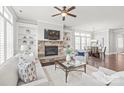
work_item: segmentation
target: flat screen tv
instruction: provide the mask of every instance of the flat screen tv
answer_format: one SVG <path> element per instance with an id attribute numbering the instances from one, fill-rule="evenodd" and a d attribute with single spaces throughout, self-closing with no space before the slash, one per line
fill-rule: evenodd
<path id="1" fill-rule="evenodd" d="M 60 40 L 60 31 L 54 30 L 49 30 L 45 29 L 44 32 L 44 37 L 45 39 L 54 40 Z"/>

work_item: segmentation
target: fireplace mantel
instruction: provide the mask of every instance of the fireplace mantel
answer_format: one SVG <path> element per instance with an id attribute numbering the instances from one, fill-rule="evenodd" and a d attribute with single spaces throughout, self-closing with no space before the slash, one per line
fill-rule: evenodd
<path id="1" fill-rule="evenodd" d="M 45 40 L 40 40 L 38 41 L 47 42 L 63 42 L 63 40 L 53 40 L 43 39 Z"/>

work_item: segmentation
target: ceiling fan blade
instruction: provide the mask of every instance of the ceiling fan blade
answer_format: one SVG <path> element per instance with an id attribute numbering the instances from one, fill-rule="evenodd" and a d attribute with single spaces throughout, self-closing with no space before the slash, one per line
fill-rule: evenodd
<path id="1" fill-rule="evenodd" d="M 76 8 L 77 7 L 73 6 L 71 7 L 66 11 L 68 12 Z"/>
<path id="2" fill-rule="evenodd" d="M 52 17 L 57 16 L 62 14 L 60 13 L 52 15 Z"/>
<path id="3" fill-rule="evenodd" d="M 73 17 L 76 17 L 76 15 L 69 13 L 66 14 Z"/>
<path id="4" fill-rule="evenodd" d="M 59 11 L 63 11 L 59 8 L 57 7 L 53 7 Z"/>
<path id="5" fill-rule="evenodd" d="M 65 21 L 65 17 L 66 16 L 62 17 L 62 20 Z"/>

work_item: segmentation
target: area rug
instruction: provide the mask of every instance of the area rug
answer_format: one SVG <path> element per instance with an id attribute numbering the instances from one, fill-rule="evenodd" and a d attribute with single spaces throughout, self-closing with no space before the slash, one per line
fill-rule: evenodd
<path id="1" fill-rule="evenodd" d="M 68 80 L 66 84 L 65 79 L 65 72 L 61 69 L 57 68 L 55 71 L 55 66 L 53 65 L 49 66 L 45 66 L 44 69 L 44 70 L 47 76 L 51 86 L 53 85 L 56 86 L 78 86 L 76 85 L 80 86 L 81 84 L 81 80 L 82 82 L 83 75 L 85 75 L 85 73 L 84 72 L 74 71 L 70 72 L 68 76 Z M 92 66 L 88 65 L 87 64 L 86 71 L 87 69 L 86 74 L 88 75 L 92 75 L 90 74 L 98 69 Z"/>

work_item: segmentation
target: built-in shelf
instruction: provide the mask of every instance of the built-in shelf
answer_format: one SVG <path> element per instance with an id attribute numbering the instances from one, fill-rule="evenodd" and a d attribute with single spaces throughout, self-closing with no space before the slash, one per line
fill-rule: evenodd
<path id="1" fill-rule="evenodd" d="M 17 22 L 18 26 L 17 24 L 18 29 L 17 27 L 18 31 L 18 50 L 19 48 L 18 52 L 19 52 L 26 50 L 30 50 L 28 51 L 33 52 L 37 57 L 37 25 L 33 25 L 24 23 Z M 25 46 L 27 46 L 27 49 L 23 49 L 23 50 L 20 48 Z"/>

